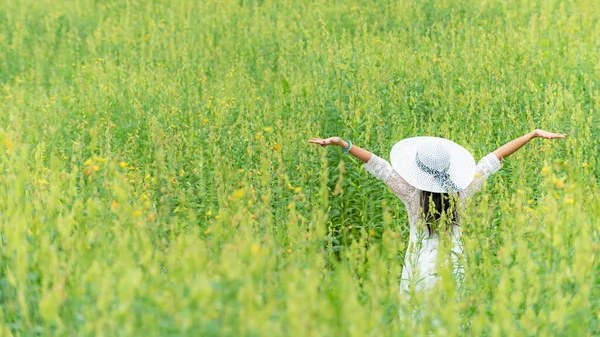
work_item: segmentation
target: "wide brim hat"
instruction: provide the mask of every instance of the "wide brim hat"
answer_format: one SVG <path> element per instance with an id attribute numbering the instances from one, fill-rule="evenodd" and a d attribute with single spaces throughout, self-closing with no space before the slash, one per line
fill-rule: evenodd
<path id="1" fill-rule="evenodd" d="M 390 154 L 392 166 L 404 180 L 419 190 L 440 193 L 446 193 L 459 192 L 467 188 L 474 178 L 476 166 L 475 161 L 470 152 L 463 147 L 447 139 L 435 137 L 413 137 L 401 140 L 394 145 Z M 449 188 L 441 181 L 449 181 L 453 188 Z"/>

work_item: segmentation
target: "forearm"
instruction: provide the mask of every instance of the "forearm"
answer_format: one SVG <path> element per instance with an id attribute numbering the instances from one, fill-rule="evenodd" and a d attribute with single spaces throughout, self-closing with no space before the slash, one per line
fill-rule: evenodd
<path id="1" fill-rule="evenodd" d="M 499 160 L 501 160 L 509 156 L 518 150 L 527 143 L 531 140 L 536 137 L 536 131 L 533 131 L 529 133 L 514 140 L 513 140 L 494 151 L 494 153 Z"/>
<path id="2" fill-rule="evenodd" d="M 367 163 L 370 159 L 372 155 L 372 153 L 353 144 L 349 152 L 349 154 L 350 154 L 362 161 L 363 163 Z M 338 144 L 341 148 L 347 148 L 348 144 L 345 140 L 340 140 Z"/>

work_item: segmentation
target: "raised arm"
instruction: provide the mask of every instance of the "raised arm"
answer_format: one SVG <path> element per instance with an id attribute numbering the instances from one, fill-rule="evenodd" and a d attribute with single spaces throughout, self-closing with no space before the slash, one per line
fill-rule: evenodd
<path id="1" fill-rule="evenodd" d="M 531 132 L 530 132 L 525 135 L 511 141 L 502 146 L 493 152 L 499 160 L 501 160 L 509 156 L 518 150 L 527 143 L 534 138 L 538 137 L 547 139 L 564 138 L 566 137 L 566 134 L 551 133 L 543 130 L 537 129 Z"/>
<path id="2" fill-rule="evenodd" d="M 318 144 L 324 147 L 330 145 L 336 145 L 342 148 L 347 148 L 348 144 L 347 142 L 338 137 L 332 137 L 324 139 L 318 138 L 313 138 L 307 142 Z M 347 152 L 360 160 L 364 163 L 367 163 L 371 158 L 373 154 L 372 153 L 353 144 L 349 152 Z"/>
<path id="3" fill-rule="evenodd" d="M 366 150 L 354 145 L 352 145 L 348 153 L 365 163 L 365 169 L 376 178 L 381 180 L 406 204 L 410 203 L 414 194 L 417 190 L 402 178 L 393 168 L 389 162 Z M 328 139 L 314 138 L 308 141 L 310 143 L 318 144 L 322 146 L 335 145 L 339 146 L 343 148 L 347 148 L 349 144 L 338 137 L 326 138 Z"/>
<path id="4" fill-rule="evenodd" d="M 482 186 L 484 181 L 491 175 L 497 172 L 501 166 L 501 160 L 509 156 L 518 150 L 532 139 L 538 137 L 548 139 L 561 138 L 565 138 L 566 134 L 557 134 L 538 129 L 511 141 L 500 147 L 498 149 L 482 158 L 477 165 L 474 178 L 470 185 L 462 192 L 462 197 L 467 198 L 476 193 Z"/>

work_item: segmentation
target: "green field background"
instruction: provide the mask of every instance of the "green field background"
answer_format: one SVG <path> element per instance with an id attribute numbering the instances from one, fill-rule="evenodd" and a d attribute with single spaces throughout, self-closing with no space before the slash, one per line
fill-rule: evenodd
<path id="1" fill-rule="evenodd" d="M 590 336 L 600 334 L 600 160 L 600 3 L 595 0 L 254 1 L 0 0 L 0 336 Z M 379 181 L 368 175 L 361 162 L 334 149 L 306 143 L 312 137 L 340 136 L 387 159 L 392 145 L 402 138 L 420 135 L 447 137 L 471 150 L 477 160 L 504 143 L 536 128 L 569 134 L 567 140 L 535 140 L 504 161 L 502 169 L 468 205 L 461 222 L 468 263 L 463 287 L 457 288 L 447 269 L 441 267 L 442 283 L 425 298 L 402 298 L 398 287 L 409 231 L 404 205 Z M 427 304 L 421 318 L 411 314 L 414 300 Z"/>

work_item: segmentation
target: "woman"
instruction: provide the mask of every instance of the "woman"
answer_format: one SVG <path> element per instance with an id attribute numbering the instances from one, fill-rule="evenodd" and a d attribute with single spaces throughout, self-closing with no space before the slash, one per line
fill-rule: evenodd
<path id="1" fill-rule="evenodd" d="M 463 147 L 447 139 L 432 137 L 417 137 L 404 139 L 394 145 L 391 151 L 391 164 L 374 154 L 338 137 L 324 139 L 314 138 L 308 142 L 323 146 L 336 145 L 365 163 L 365 169 L 377 178 L 385 182 L 403 202 L 407 209 L 410 227 L 410 237 L 400 284 L 401 293 L 410 297 L 411 293 L 417 293 L 433 287 L 437 280 L 436 261 L 441 232 L 450 234 L 453 265 L 453 272 L 459 283 L 462 268 L 457 257 L 462 255 L 458 208 L 454 205 L 464 207 L 466 199 L 473 195 L 481 186 L 487 177 L 499 170 L 501 166 L 500 161 L 512 154 L 532 139 L 538 137 L 548 139 L 563 138 L 567 135 L 551 133 L 543 130 L 535 130 L 506 144 L 486 156 L 476 165 L 472 155 Z"/>

